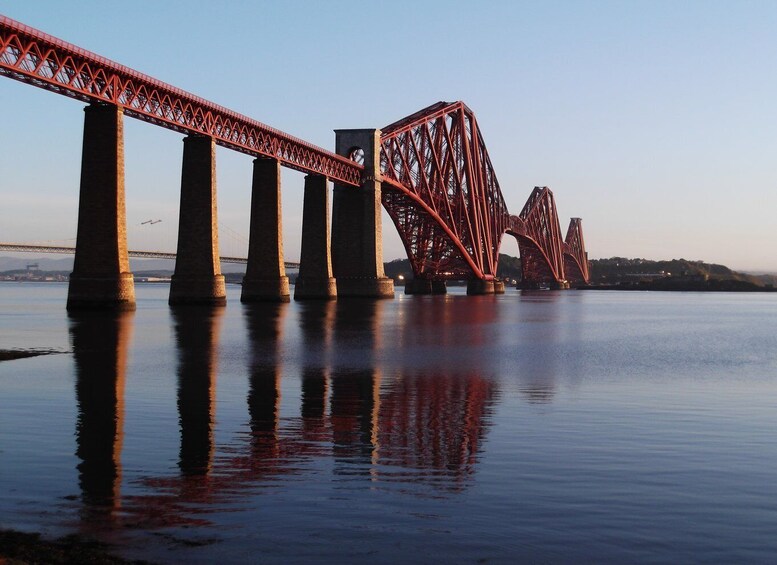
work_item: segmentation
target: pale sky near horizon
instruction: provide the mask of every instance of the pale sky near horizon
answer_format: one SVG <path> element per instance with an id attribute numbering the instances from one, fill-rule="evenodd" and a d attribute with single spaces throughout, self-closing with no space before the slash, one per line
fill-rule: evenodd
<path id="1" fill-rule="evenodd" d="M 475 112 L 510 212 L 518 213 L 536 184 L 553 189 L 564 232 L 571 216 L 582 217 L 589 257 L 683 258 L 724 264 L 739 270 L 777 271 L 777 2 L 655 1 L 500 2 L 418 1 L 360 2 L 142 1 L 131 2 L 0 0 L 0 13 L 325 148 L 334 148 L 334 129 L 383 126 L 439 100 L 462 100 Z M 27 243 L 75 239 L 84 104 L 0 76 L 0 241 Z M 174 250 L 177 225 L 182 135 L 127 118 L 125 122 L 127 217 L 130 248 Z M 218 149 L 218 198 L 222 255 L 245 252 L 250 195 L 251 157 Z M 299 258 L 303 174 L 285 171 L 283 194 L 284 243 L 287 260 Z M 405 257 L 392 223 L 384 217 L 384 259 Z M 505 237 L 502 252 L 519 255 L 514 239 Z"/>

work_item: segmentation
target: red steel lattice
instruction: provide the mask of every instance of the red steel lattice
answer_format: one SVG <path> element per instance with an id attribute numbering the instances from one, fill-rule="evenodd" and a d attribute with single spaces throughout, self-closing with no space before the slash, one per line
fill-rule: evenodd
<path id="1" fill-rule="evenodd" d="M 535 287 L 547 284 L 560 285 L 566 282 L 564 269 L 563 250 L 563 242 L 553 192 L 547 187 L 535 187 L 519 215 L 511 218 L 511 228 L 507 231 L 518 240 L 521 258 L 522 278 L 522 287 Z"/>
<path id="2" fill-rule="evenodd" d="M 565 252 L 570 270 L 587 282 L 588 267 L 579 220 L 573 220 L 566 242 L 562 242 L 552 193 L 546 188 L 535 188 L 520 216 L 510 216 L 474 114 L 463 102 L 440 102 L 384 128 L 381 143 L 381 169 L 384 185 L 382 201 L 398 230 L 417 278 L 444 279 L 495 278 L 502 233 L 509 232 L 519 240 L 525 284 L 565 283 Z M 251 155 L 278 159 L 283 165 L 303 172 L 322 175 L 345 185 L 359 186 L 365 168 L 353 161 L 316 146 L 0 15 L 0 75 L 90 103 L 107 103 L 121 107 L 127 115 L 184 133 L 211 136 L 218 144 Z"/>
<path id="3" fill-rule="evenodd" d="M 381 142 L 381 171 L 387 190 L 383 190 L 383 203 L 401 236 L 417 278 L 471 278 L 492 279 L 496 272 L 500 239 L 510 217 L 473 112 L 462 102 L 440 102 L 383 128 Z"/>
<path id="4" fill-rule="evenodd" d="M 284 166 L 304 172 L 322 175 L 346 185 L 359 186 L 363 167 L 348 159 L 133 70 L 8 18 L 0 14 L 0 74 L 42 88 L 89 103 L 108 103 L 121 107 L 127 115 L 183 133 L 211 136 L 219 145 L 257 157 L 271 157 L 279 160 Z"/>
<path id="5" fill-rule="evenodd" d="M 493 278 L 496 272 L 502 233 L 509 233 L 518 239 L 522 263 L 523 284 L 528 287 L 546 285 L 562 286 L 566 284 L 563 242 L 553 193 L 546 187 L 536 187 L 518 217 L 509 214 L 481 133 L 471 110 L 461 102 L 439 102 L 382 129 L 381 144 L 381 171 L 383 178 L 382 200 L 403 241 L 416 278 L 439 279 Z M 586 256 L 578 220 L 579 237 L 574 244 L 576 258 Z"/>
<path id="6" fill-rule="evenodd" d="M 588 259 L 585 247 L 581 222 L 581 218 L 571 218 L 564 244 L 564 252 L 565 270 L 567 277 L 570 281 L 587 284 L 590 282 L 589 266 Z"/>

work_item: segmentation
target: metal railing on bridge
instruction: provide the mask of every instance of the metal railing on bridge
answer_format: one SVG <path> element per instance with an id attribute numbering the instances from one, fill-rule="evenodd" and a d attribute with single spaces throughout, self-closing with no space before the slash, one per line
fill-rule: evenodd
<path id="1" fill-rule="evenodd" d="M 347 185 L 359 186 L 363 167 L 356 162 L 216 104 L 28 26 L 0 14 L 0 74 L 22 82 L 89 103 L 110 103 L 122 108 L 126 115 L 186 134 L 206 135 L 212 137 L 217 144 L 256 157 L 276 158 L 283 166 L 309 174 L 318 174 Z"/>

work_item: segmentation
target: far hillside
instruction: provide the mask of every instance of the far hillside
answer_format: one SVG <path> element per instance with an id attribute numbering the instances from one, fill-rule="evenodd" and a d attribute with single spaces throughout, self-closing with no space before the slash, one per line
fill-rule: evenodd
<path id="1" fill-rule="evenodd" d="M 591 283 L 608 285 L 649 281 L 660 279 L 710 281 L 734 281 L 751 284 L 761 287 L 777 286 L 777 274 L 756 275 L 737 272 L 722 265 L 679 259 L 657 261 L 637 258 L 612 257 L 614 258 L 590 260 Z M 497 275 L 502 280 L 521 282 L 521 262 L 520 258 L 500 253 Z M 386 275 L 395 279 L 412 277 L 412 270 L 407 259 L 398 259 L 385 264 Z"/>
<path id="2" fill-rule="evenodd" d="M 497 273 L 497 277 L 503 280 L 517 282 L 521 280 L 521 263 L 520 259 L 509 255 L 500 254 Z M 409 259 L 397 259 L 384 264 L 384 269 L 387 277 L 397 280 L 401 280 L 400 276 L 406 279 L 413 277 L 413 273 Z"/>
<path id="3" fill-rule="evenodd" d="M 591 284 L 613 284 L 664 279 L 672 279 L 726 281 L 737 281 L 749 283 L 759 286 L 775 286 L 777 282 L 777 275 L 773 274 L 758 275 L 736 272 L 723 265 L 680 259 L 658 261 L 643 259 L 632 259 L 620 257 L 614 257 L 606 259 L 597 259 L 589 261 L 591 280 Z"/>
<path id="4" fill-rule="evenodd" d="M 711 287 L 720 286 L 721 281 L 730 281 L 736 285 L 728 284 L 730 289 L 748 286 L 761 287 L 777 287 L 777 273 L 765 274 L 755 274 L 736 272 L 723 265 L 679 259 L 657 261 L 638 258 L 614 257 L 590 260 L 591 285 L 638 285 L 669 286 L 683 282 L 696 284 L 705 283 Z M 0 280 L 17 280 L 66 281 L 72 269 L 72 258 L 54 258 L 25 259 L 0 256 Z M 168 277 L 174 272 L 174 262 L 170 260 L 131 259 L 131 269 L 137 279 Z M 500 253 L 497 276 L 509 285 L 521 283 L 521 259 Z M 403 279 L 413 278 L 412 268 L 408 259 L 398 259 L 384 264 L 386 275 L 401 284 Z M 230 283 L 241 283 L 246 266 L 224 263 L 221 269 Z M 288 271 L 288 275 L 293 279 L 296 275 L 296 271 Z"/>

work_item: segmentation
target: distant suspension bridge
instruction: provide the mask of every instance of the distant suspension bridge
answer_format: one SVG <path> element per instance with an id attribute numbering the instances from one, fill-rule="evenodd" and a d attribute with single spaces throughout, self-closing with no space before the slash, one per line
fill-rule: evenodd
<path id="1" fill-rule="evenodd" d="M 0 243 L 0 251 L 21 252 L 64 254 L 75 255 L 75 247 L 43 245 L 30 245 L 11 243 Z M 146 251 L 128 250 L 128 256 L 138 258 L 151 258 L 175 260 L 177 254 L 157 251 Z M 219 259 L 223 263 L 246 264 L 248 258 L 240 257 L 221 256 Z M 286 268 L 293 269 L 299 269 L 299 263 L 295 262 L 284 262 Z"/>

